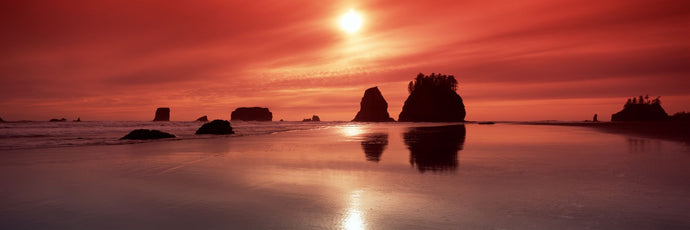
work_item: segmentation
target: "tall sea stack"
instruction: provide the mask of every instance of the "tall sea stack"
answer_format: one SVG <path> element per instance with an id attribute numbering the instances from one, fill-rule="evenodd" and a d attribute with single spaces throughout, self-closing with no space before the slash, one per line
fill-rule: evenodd
<path id="1" fill-rule="evenodd" d="M 377 87 L 373 87 L 366 90 L 361 100 L 360 105 L 360 109 L 356 116 L 352 121 L 361 122 L 383 122 L 394 121 L 394 119 L 389 116 L 387 109 L 388 105 L 386 101 Z"/>
<path id="2" fill-rule="evenodd" d="M 170 108 L 157 108 L 155 115 L 155 117 L 153 121 L 169 121 L 170 119 Z"/>
<path id="3" fill-rule="evenodd" d="M 457 86 L 457 82 L 453 75 L 432 74 L 429 76 L 419 73 L 415 80 L 410 82 L 408 86 L 408 90 L 410 94 L 405 102 L 402 110 L 399 116 L 399 121 L 416 122 L 463 122 L 466 115 L 464 104 L 462 99 L 456 92 Z"/>
<path id="4" fill-rule="evenodd" d="M 234 110 L 231 114 L 231 120 L 252 121 L 272 121 L 272 114 L 268 108 L 254 107 L 241 107 Z"/>

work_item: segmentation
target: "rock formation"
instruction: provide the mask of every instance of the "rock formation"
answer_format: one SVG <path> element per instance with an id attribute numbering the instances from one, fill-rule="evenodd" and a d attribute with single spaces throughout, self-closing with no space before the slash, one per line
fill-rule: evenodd
<path id="1" fill-rule="evenodd" d="M 373 87 L 366 90 L 361 100 L 360 105 L 360 110 L 352 121 L 361 122 L 381 122 L 394 121 L 394 119 L 389 116 L 387 109 L 388 105 L 386 101 L 377 87 Z"/>
<path id="2" fill-rule="evenodd" d="M 229 121 L 223 120 L 214 120 L 214 121 L 207 123 L 203 124 L 196 132 L 195 134 L 208 134 L 221 135 L 234 134 L 234 131 L 233 131 Z"/>
<path id="3" fill-rule="evenodd" d="M 81 120 L 79 116 L 76 120 L 73 120 L 73 122 L 81 122 Z"/>
<path id="4" fill-rule="evenodd" d="M 272 121 L 272 114 L 268 108 L 254 107 L 241 107 L 234 110 L 231 114 L 231 120 L 252 121 Z"/>
<path id="5" fill-rule="evenodd" d="M 145 140 L 154 139 L 171 138 L 175 138 L 175 135 L 174 135 L 156 130 L 141 129 L 137 129 L 132 131 L 128 134 L 120 139 L 121 140 L 127 139 L 132 140 Z"/>
<path id="6" fill-rule="evenodd" d="M 452 171 L 456 169 L 458 165 L 458 151 L 462 150 L 465 141 L 466 133 L 466 129 L 464 125 L 450 125 L 452 126 L 429 127 L 418 127 L 412 128 L 403 134 L 404 141 L 410 151 L 410 164 L 416 167 L 420 173 L 427 171 L 439 172 L 446 171 Z"/>
<path id="7" fill-rule="evenodd" d="M 4 122 L 5 121 L 1 118 L 0 117 L 0 122 Z"/>
<path id="8" fill-rule="evenodd" d="M 421 73 L 415 79 L 409 83 L 408 88 L 410 94 L 405 102 L 402 110 L 399 116 L 399 121 L 420 122 L 459 122 L 464 121 L 466 113 L 462 98 L 456 93 L 457 83 L 453 75 L 432 74 L 428 77 Z"/>
<path id="9" fill-rule="evenodd" d="M 155 117 L 153 121 L 169 121 L 170 119 L 170 108 L 157 108 L 155 115 Z"/>
<path id="10" fill-rule="evenodd" d="M 668 120 L 668 115 L 662 107 L 659 98 L 653 100 L 649 100 L 649 96 L 644 97 L 639 95 L 639 99 L 635 98 L 628 99 L 627 103 L 624 105 L 624 109 L 617 113 L 611 116 L 611 121 L 661 121 Z"/>
<path id="11" fill-rule="evenodd" d="M 314 121 L 318 121 L 316 122 L 320 121 L 320 120 L 319 116 L 315 115 L 313 115 L 312 118 L 307 118 L 302 120 L 303 122 Z"/>
<path id="12" fill-rule="evenodd" d="M 203 122 L 207 122 L 209 121 L 207 116 L 205 115 L 201 117 L 200 116 L 197 120 L 196 118 L 196 121 Z"/>
<path id="13" fill-rule="evenodd" d="M 51 122 L 65 122 L 68 120 L 65 118 L 58 119 L 54 118 L 49 120 Z"/>

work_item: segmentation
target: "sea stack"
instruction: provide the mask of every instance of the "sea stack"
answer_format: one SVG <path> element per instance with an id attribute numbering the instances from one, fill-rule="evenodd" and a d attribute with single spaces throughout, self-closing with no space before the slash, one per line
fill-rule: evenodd
<path id="1" fill-rule="evenodd" d="M 205 115 L 201 117 L 200 116 L 197 120 L 196 118 L 196 121 L 203 122 L 207 122 L 209 121 L 207 116 Z"/>
<path id="2" fill-rule="evenodd" d="M 170 119 L 170 108 L 157 108 L 155 115 L 155 117 L 153 121 L 169 121 Z"/>
<path id="3" fill-rule="evenodd" d="M 649 96 L 644 97 L 640 96 L 637 98 L 630 98 L 626 103 L 623 110 L 611 116 L 611 121 L 664 121 L 669 119 L 669 116 L 661 106 L 661 103 L 658 97 L 650 101 Z"/>
<path id="4" fill-rule="evenodd" d="M 399 116 L 399 121 L 410 122 L 460 122 L 464 121 L 466 113 L 462 98 L 456 92 L 457 86 L 457 82 L 453 75 L 432 74 L 429 76 L 419 73 L 415 80 L 410 82 L 408 86 L 408 90 L 410 94 L 405 102 L 402 110 Z"/>
<path id="5" fill-rule="evenodd" d="M 360 105 L 360 110 L 352 121 L 361 122 L 383 122 L 394 121 L 394 119 L 389 116 L 387 109 L 388 105 L 386 101 L 382 95 L 378 87 L 373 87 L 366 90 L 361 100 Z"/>
<path id="6" fill-rule="evenodd" d="M 234 110 L 231 114 L 231 120 L 252 121 L 272 121 L 272 114 L 268 108 L 256 107 L 241 107 Z"/>
<path id="7" fill-rule="evenodd" d="M 316 122 L 320 121 L 320 117 L 316 115 L 313 115 L 312 118 L 307 118 L 302 120 L 303 122 L 314 121 L 318 121 Z"/>

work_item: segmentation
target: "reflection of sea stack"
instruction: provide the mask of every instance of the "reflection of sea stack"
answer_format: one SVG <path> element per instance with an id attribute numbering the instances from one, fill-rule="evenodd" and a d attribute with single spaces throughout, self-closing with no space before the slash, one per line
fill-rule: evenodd
<path id="1" fill-rule="evenodd" d="M 49 120 L 51 122 L 65 122 L 68 120 L 65 118 L 58 119 L 54 118 Z"/>
<path id="2" fill-rule="evenodd" d="M 394 121 L 394 119 L 389 116 L 387 109 L 388 105 L 386 101 L 377 87 L 373 87 L 366 90 L 362 99 L 360 103 L 360 109 L 356 116 L 352 121 L 365 122 L 379 122 Z"/>
<path id="3" fill-rule="evenodd" d="M 457 152 L 463 148 L 466 134 L 466 130 L 464 125 L 453 125 L 451 126 L 429 127 L 420 127 L 412 128 L 403 135 L 405 143 L 410 151 L 410 164 L 416 167 L 420 172 L 424 172 L 428 170 L 435 171 L 439 171 L 456 170 L 458 162 Z"/>
<path id="4" fill-rule="evenodd" d="M 661 106 L 659 98 L 649 100 L 649 96 L 644 97 L 639 95 L 639 98 L 633 98 L 629 99 L 625 105 L 623 110 L 617 113 L 612 115 L 611 121 L 662 121 L 668 119 L 668 115 Z"/>
<path id="5" fill-rule="evenodd" d="M 153 121 L 169 121 L 170 119 L 170 108 L 157 108 L 155 115 L 155 117 Z"/>
<path id="6" fill-rule="evenodd" d="M 462 98 L 456 93 L 457 83 L 453 75 L 449 75 L 433 74 L 429 76 L 420 73 L 415 80 L 410 82 L 408 86 L 408 90 L 410 94 L 404 104 L 402 111 L 399 116 L 399 121 L 426 122 L 457 122 L 464 121 L 466 113 Z"/>
<path id="7" fill-rule="evenodd" d="M 373 133 L 365 136 L 365 140 L 361 141 L 361 145 L 365 153 L 366 161 L 372 161 L 379 162 L 382 154 L 388 144 L 388 134 L 384 133 Z"/>
<path id="8" fill-rule="evenodd" d="M 200 116 L 197 120 L 196 118 L 196 121 L 204 122 L 208 122 L 209 121 L 207 116 L 205 115 L 201 117 Z"/>
<path id="9" fill-rule="evenodd" d="M 241 107 L 234 110 L 231 114 L 231 120 L 254 121 L 272 121 L 272 114 L 268 108 L 254 107 Z"/>

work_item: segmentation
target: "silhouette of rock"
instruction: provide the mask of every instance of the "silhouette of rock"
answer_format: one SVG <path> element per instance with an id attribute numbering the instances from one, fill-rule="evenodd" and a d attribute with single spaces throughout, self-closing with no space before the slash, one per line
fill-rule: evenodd
<path id="1" fill-rule="evenodd" d="M 669 120 L 674 121 L 690 121 L 690 113 L 684 112 L 679 112 L 669 117 Z M 0 120 L 1 122 L 1 118 Z"/>
<path id="2" fill-rule="evenodd" d="M 301 121 L 305 122 L 312 121 L 318 121 L 316 122 L 320 121 L 320 120 L 319 116 L 315 115 L 313 115 L 311 119 L 309 118 L 304 119 Z"/>
<path id="3" fill-rule="evenodd" d="M 412 128 L 403 134 L 404 141 L 410 151 L 410 164 L 416 167 L 421 173 L 429 170 L 436 172 L 456 170 L 458 163 L 458 159 L 457 152 L 462 149 L 464 144 L 466 133 L 465 125 L 450 125 L 452 126 L 428 127 L 420 127 Z"/>
<path id="4" fill-rule="evenodd" d="M 594 122 L 598 122 L 598 114 L 594 114 L 592 121 Z"/>
<path id="5" fill-rule="evenodd" d="M 59 119 L 55 119 L 56 118 L 48 120 L 51 122 L 65 122 L 68 120 L 64 118 Z"/>
<path id="6" fill-rule="evenodd" d="M 0 118 L 0 122 L 6 122 L 1 118 Z"/>
<path id="7" fill-rule="evenodd" d="M 663 121 L 668 119 L 668 115 L 661 106 L 659 98 L 653 100 L 649 100 L 649 96 L 644 97 L 639 95 L 639 99 L 635 98 L 628 99 L 628 102 L 624 105 L 624 109 L 619 112 L 612 115 L 611 117 L 611 121 Z"/>
<path id="8" fill-rule="evenodd" d="M 81 122 L 81 120 L 79 116 L 76 120 L 73 120 L 73 122 Z"/>
<path id="9" fill-rule="evenodd" d="M 409 83 L 408 88 L 410 94 L 405 102 L 402 110 L 399 116 L 399 121 L 421 122 L 457 122 L 464 121 L 466 113 L 462 98 L 455 92 L 457 83 L 453 75 L 437 75 L 433 74 L 429 76 L 420 73 L 415 80 Z"/>
<path id="10" fill-rule="evenodd" d="M 241 107 L 234 110 L 231 114 L 231 120 L 254 121 L 272 121 L 272 114 L 268 108 L 254 107 Z"/>
<path id="11" fill-rule="evenodd" d="M 155 115 L 155 117 L 153 121 L 169 121 L 170 119 L 170 109 L 168 108 L 157 108 Z"/>
<path id="12" fill-rule="evenodd" d="M 234 131 L 233 131 L 229 121 L 223 120 L 214 120 L 214 121 L 207 123 L 203 124 L 196 132 L 195 134 L 208 134 L 221 135 L 234 134 Z"/>
<path id="13" fill-rule="evenodd" d="M 132 130 L 129 134 L 119 139 L 140 140 L 158 139 L 167 138 L 175 138 L 175 135 L 174 135 L 156 130 L 140 129 Z"/>
<path id="14" fill-rule="evenodd" d="M 365 153 L 366 160 L 369 161 L 379 162 L 382 154 L 388 144 L 388 134 L 384 133 L 372 133 L 365 136 L 365 140 L 361 141 L 361 145 Z"/>
<path id="15" fill-rule="evenodd" d="M 361 122 L 383 122 L 394 121 L 394 119 L 389 116 L 387 109 L 388 105 L 386 101 L 377 87 L 373 87 L 366 90 L 361 100 L 360 105 L 360 109 L 356 116 L 352 121 Z"/>
<path id="16" fill-rule="evenodd" d="M 196 118 L 196 121 L 204 122 L 208 122 L 209 121 L 207 116 L 205 115 L 201 117 L 200 116 L 197 120 Z"/>

